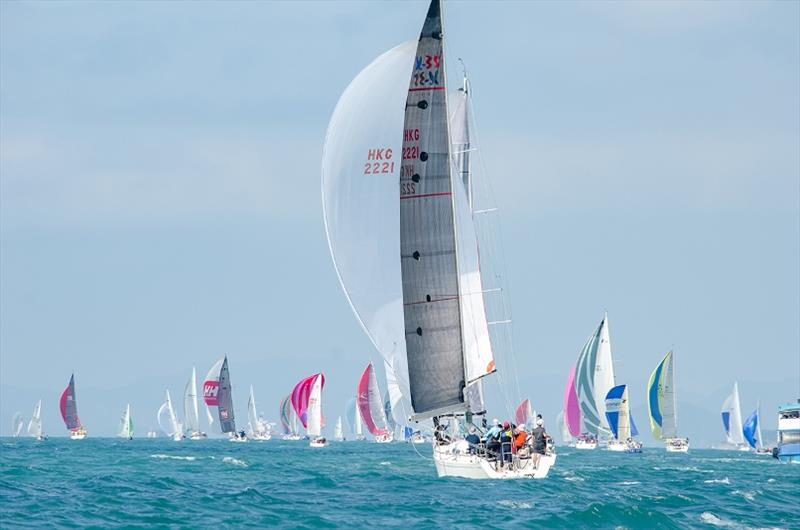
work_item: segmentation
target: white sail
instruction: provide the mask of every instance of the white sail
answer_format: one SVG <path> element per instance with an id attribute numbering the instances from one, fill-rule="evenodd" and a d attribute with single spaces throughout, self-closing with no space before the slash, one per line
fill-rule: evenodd
<path id="1" fill-rule="evenodd" d="M 354 434 L 358 437 L 364 436 L 363 435 L 362 419 L 360 410 L 357 403 L 355 407 L 354 420 Z"/>
<path id="2" fill-rule="evenodd" d="M 168 403 L 165 401 L 159 408 L 157 415 L 157 422 L 161 430 L 165 435 L 170 436 L 174 435 L 173 426 L 171 422 L 168 406 Z"/>
<path id="3" fill-rule="evenodd" d="M 338 416 L 337 421 L 335 426 L 334 435 L 334 439 L 338 440 L 342 440 L 343 439 L 342 418 Z"/>
<path id="4" fill-rule="evenodd" d="M 763 448 L 763 443 L 761 426 L 760 411 L 760 400 L 757 404 L 756 414 L 757 416 L 756 425 L 757 439 L 756 437 L 757 444 L 757 448 Z"/>
<path id="5" fill-rule="evenodd" d="M 307 417 L 307 434 L 311 437 L 316 437 L 321 435 L 322 421 L 321 398 L 321 386 L 322 378 L 317 376 L 313 384 L 309 398 Z"/>
<path id="6" fill-rule="evenodd" d="M 565 421 L 564 413 L 562 409 L 559 413 L 557 417 L 556 422 L 558 426 L 561 437 L 563 443 L 568 444 L 572 443 L 573 439 L 568 427 Z"/>
<path id="7" fill-rule="evenodd" d="M 745 443 L 742 426 L 742 422 L 739 393 L 738 388 L 738 382 L 735 382 L 732 393 L 726 399 L 723 403 L 722 409 L 723 423 L 726 428 L 726 434 L 727 442 L 734 445 L 740 445 Z"/>
<path id="8" fill-rule="evenodd" d="M 250 387 L 250 392 L 248 400 L 248 422 L 250 426 L 251 433 L 255 435 L 262 436 L 267 434 L 268 429 L 265 421 L 258 416 L 254 393 L 252 385 Z"/>
<path id="9" fill-rule="evenodd" d="M 671 355 L 666 367 L 666 373 L 663 382 L 663 400 L 660 405 L 663 407 L 662 416 L 662 435 L 666 438 L 677 438 L 676 398 L 676 393 L 674 383 L 674 355 Z"/>
<path id="10" fill-rule="evenodd" d="M 130 410 L 130 405 L 128 404 L 121 418 L 120 423 L 120 429 L 117 435 L 122 438 L 130 438 L 132 435 L 131 431 Z"/>
<path id="11" fill-rule="evenodd" d="M 35 407 L 31 418 L 28 424 L 27 429 L 28 435 L 39 438 L 42 437 L 43 431 L 41 416 L 41 403 L 42 405 L 41 398 Z"/>
<path id="12" fill-rule="evenodd" d="M 12 433 L 13 437 L 18 437 L 22 429 L 24 424 L 24 420 L 21 413 L 17 412 L 13 417 L 12 428 Z"/>
<path id="13" fill-rule="evenodd" d="M 173 434 L 181 432 L 182 428 L 173 407 L 169 391 L 167 390 L 166 396 L 167 400 L 169 415 L 173 431 L 172 432 Z"/>
<path id="14" fill-rule="evenodd" d="M 396 381 L 390 382 L 393 410 L 406 414 L 410 413 L 402 291 L 401 268 L 397 253 L 400 246 L 400 207 L 398 203 L 398 185 L 402 163 L 402 137 L 405 103 L 417 45 L 416 39 L 396 47 L 380 56 L 357 75 L 341 96 L 331 119 L 326 136 L 322 164 L 322 188 L 324 217 L 330 250 L 340 282 L 359 322 L 378 351 L 392 368 Z M 400 394 L 392 388 L 396 382 Z M 402 406 L 396 406 L 399 394 Z"/>
<path id="15" fill-rule="evenodd" d="M 391 406 L 391 414 L 395 424 L 405 424 L 409 416 L 409 409 L 406 408 L 406 400 L 403 399 L 403 395 L 394 369 L 389 361 L 384 358 L 384 365 L 387 383 L 387 389 Z"/>
<path id="16" fill-rule="evenodd" d="M 187 383 L 184 392 L 184 415 L 187 429 L 192 433 L 199 432 L 199 414 L 197 394 L 196 370 L 193 366 L 191 378 Z"/>
<path id="17" fill-rule="evenodd" d="M 606 312 L 600 332 L 600 341 L 598 346 L 594 377 L 595 401 L 600 419 L 607 427 L 606 417 L 605 400 L 607 393 L 615 386 L 615 380 L 613 362 L 611 351 L 608 317 Z"/>

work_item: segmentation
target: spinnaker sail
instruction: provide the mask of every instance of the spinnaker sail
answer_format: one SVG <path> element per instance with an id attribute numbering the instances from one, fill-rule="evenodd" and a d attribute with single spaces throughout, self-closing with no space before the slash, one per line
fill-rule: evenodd
<path id="1" fill-rule="evenodd" d="M 375 373 L 372 362 L 370 362 L 365 369 L 359 381 L 357 389 L 357 398 L 358 408 L 366 426 L 368 431 L 375 436 L 388 434 L 387 417 L 382 400 Z"/>
<path id="2" fill-rule="evenodd" d="M 582 431 L 581 415 L 580 410 L 580 406 L 575 387 L 575 381 L 576 365 L 572 365 L 565 388 L 564 399 L 564 422 L 568 429 L 571 436 L 576 437 L 580 435 Z"/>
<path id="3" fill-rule="evenodd" d="M 628 390 L 627 385 L 619 385 L 611 389 L 607 394 L 605 401 L 605 413 L 610 430 L 614 438 L 621 441 L 625 441 L 633 436 L 631 425 L 630 411 L 628 400 Z"/>
<path id="4" fill-rule="evenodd" d="M 72 374 L 68 385 L 62 394 L 60 401 L 60 411 L 66 427 L 71 431 L 75 431 L 81 428 L 81 423 L 78 414 L 74 380 L 74 374 Z"/>
<path id="5" fill-rule="evenodd" d="M 606 434 L 610 431 L 605 412 L 605 400 L 608 393 L 615 385 L 608 324 L 608 316 L 605 315 L 599 326 L 589 337 L 582 350 L 576 365 L 575 380 L 575 387 L 580 409 L 583 429 L 587 432 L 597 435 Z"/>
<path id="6" fill-rule="evenodd" d="M 759 408 L 756 408 L 752 413 L 745 421 L 743 425 L 743 436 L 751 448 L 755 449 L 761 446 L 762 443 L 760 433 Z"/>
<path id="7" fill-rule="evenodd" d="M 319 373 L 303 379 L 294 388 L 291 395 L 291 402 L 295 412 L 304 427 L 308 430 L 310 400 L 313 389 L 316 383 L 319 382 L 320 393 L 325 384 L 325 379 L 323 374 Z"/>
<path id="8" fill-rule="evenodd" d="M 674 365 L 673 351 L 669 351 L 652 373 L 648 382 L 647 403 L 650 420 L 651 430 L 654 438 L 663 440 L 677 437 L 676 412 L 676 395 L 673 381 Z"/>
<path id="9" fill-rule="evenodd" d="M 532 426 L 534 417 L 529 399 L 526 398 L 520 403 L 516 409 L 515 414 L 515 419 L 517 424 L 525 426 Z"/>
<path id="10" fill-rule="evenodd" d="M 313 379 L 311 386 L 307 404 L 306 416 L 307 418 L 306 430 L 309 437 L 316 437 L 320 436 L 323 425 L 322 416 L 322 387 L 325 379 L 321 376 Z"/>

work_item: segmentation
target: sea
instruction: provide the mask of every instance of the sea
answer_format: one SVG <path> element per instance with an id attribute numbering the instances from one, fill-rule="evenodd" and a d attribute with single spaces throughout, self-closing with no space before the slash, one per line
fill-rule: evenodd
<path id="1" fill-rule="evenodd" d="M 429 444 L 334 442 L 324 449 L 309 448 L 307 440 L 234 443 L 219 439 L 175 442 L 168 439 L 86 439 L 79 442 L 57 437 L 40 443 L 28 438 L 0 439 L 0 528 L 108 528 L 131 527 L 174 528 L 402 528 L 591 528 L 702 529 L 800 528 L 800 466 L 783 464 L 766 455 L 693 448 L 689 454 L 667 454 L 663 448 L 647 448 L 639 455 L 558 448 L 557 462 L 544 480 L 479 481 L 454 478 L 437 479 Z"/>

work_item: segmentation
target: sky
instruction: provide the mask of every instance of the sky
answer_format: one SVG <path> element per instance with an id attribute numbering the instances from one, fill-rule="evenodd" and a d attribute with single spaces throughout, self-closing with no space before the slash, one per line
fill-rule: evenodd
<path id="1" fill-rule="evenodd" d="M 353 315 L 339 285 L 327 245 L 320 199 L 320 162 L 326 127 L 338 98 L 355 75 L 382 52 L 419 34 L 427 2 L 0 2 L 0 434 L 7 435 L 16 410 L 28 417 L 41 397 L 46 432 L 64 435 L 57 399 L 75 371 L 80 414 L 91 435 L 112 435 L 128 402 L 140 433 L 152 429 L 166 389 L 179 396 L 194 365 L 200 379 L 219 356 L 228 354 L 238 416 L 244 415 L 248 386 L 253 384 L 260 409 L 276 422 L 278 402 L 304 375 L 324 371 L 326 416 L 341 414 L 367 361 L 379 358 Z M 629 384 L 634 413 L 644 426 L 644 388 L 651 371 L 669 348 L 675 349 L 680 429 L 696 441 L 713 444 L 722 438 L 718 409 L 737 379 L 746 415 L 760 399 L 765 429 L 774 429 L 776 405 L 800 398 L 800 2 L 458 2 L 444 6 L 450 81 L 457 80 L 456 57 L 468 65 L 481 146 L 498 204 L 513 313 L 516 367 L 501 366 L 548 419 L 560 411 L 565 379 L 585 340 L 608 310 L 617 381 Z"/>

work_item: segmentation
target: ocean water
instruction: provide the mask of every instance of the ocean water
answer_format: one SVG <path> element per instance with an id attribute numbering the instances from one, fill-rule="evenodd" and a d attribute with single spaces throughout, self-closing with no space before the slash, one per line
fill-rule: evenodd
<path id="1" fill-rule="evenodd" d="M 0 439 L 0 528 L 147 526 L 151 527 L 202 528 L 218 526 L 332 528 L 392 527 L 403 528 L 455 527 L 627 528 L 800 528 L 800 466 L 781 464 L 769 457 L 714 450 L 692 450 L 688 455 L 668 454 L 661 448 L 646 448 L 641 456 L 560 448 L 556 465 L 546 480 L 488 481 L 436 478 L 429 445 L 340 442 L 323 449 L 310 449 L 306 442 L 271 441 L 237 444 L 222 440 L 172 442 L 166 439 L 87 439 L 79 442 L 56 438 L 40 444 L 30 439 Z"/>

